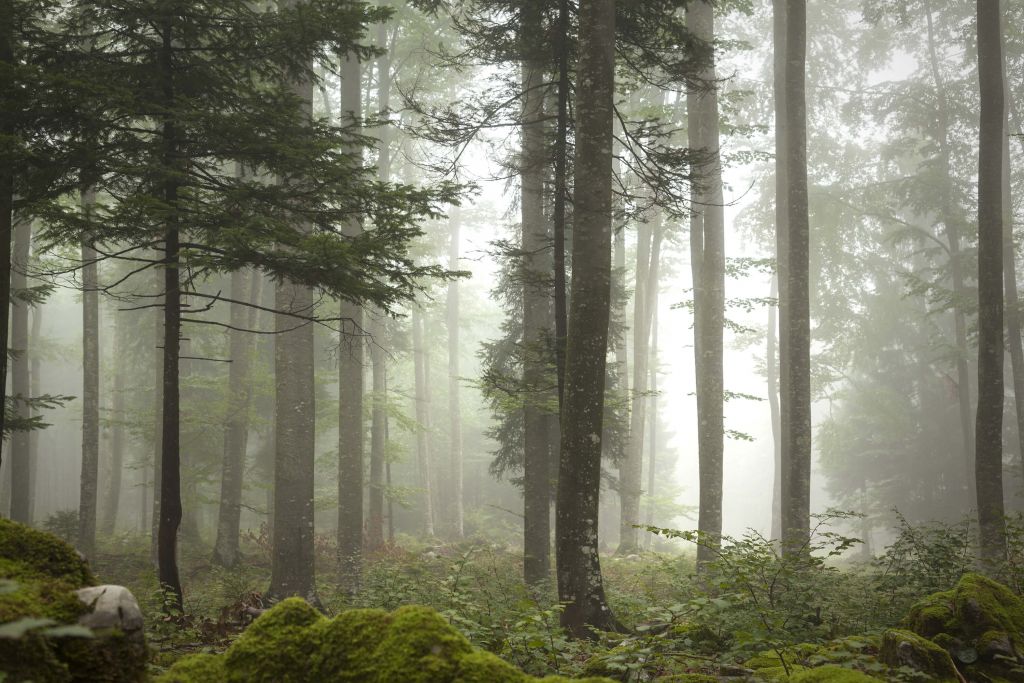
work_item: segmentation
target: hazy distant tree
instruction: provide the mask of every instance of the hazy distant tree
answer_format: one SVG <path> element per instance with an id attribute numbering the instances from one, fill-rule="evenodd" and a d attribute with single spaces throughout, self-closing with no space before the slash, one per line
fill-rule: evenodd
<path id="1" fill-rule="evenodd" d="M 999 0 L 977 0 L 977 39 L 980 103 L 980 124 L 978 182 L 978 392 L 975 465 L 981 557 L 993 571 L 1005 561 L 1007 549 L 1003 499 L 1002 452 L 1002 431 L 1004 394 L 1003 281 L 1003 141 L 1006 132 L 1003 81 L 1001 16 Z"/>
<path id="2" fill-rule="evenodd" d="M 83 350 L 83 392 L 82 405 L 83 413 L 78 536 L 77 549 L 89 558 L 94 558 L 97 512 L 99 453 L 99 335 L 99 286 L 97 272 L 97 253 L 89 241 L 83 241 L 81 247 L 82 278 Z M 83 190 L 81 200 L 83 212 L 87 215 L 92 212 L 96 201 L 95 191 L 88 188 Z"/>
<path id="3" fill-rule="evenodd" d="M 125 348 L 124 338 L 125 332 L 122 317 L 115 311 L 113 315 L 112 335 L 113 339 L 111 396 L 108 421 L 110 437 L 108 459 L 108 474 L 100 508 L 98 527 L 98 533 L 104 537 L 109 537 L 115 530 L 120 506 L 124 464 L 124 428 L 125 414 L 124 410 L 125 376 L 127 370 L 122 359 Z"/>
<path id="4" fill-rule="evenodd" d="M 249 428 L 249 414 L 251 398 L 252 331 L 256 322 L 255 308 L 248 306 L 249 302 L 257 304 L 260 287 L 260 274 L 249 270 L 240 269 L 231 274 L 230 290 L 232 301 L 230 306 L 228 338 L 229 360 L 227 396 L 227 412 L 224 426 L 221 483 L 217 528 L 212 560 L 215 564 L 225 567 L 236 567 L 240 561 L 239 542 L 241 511 Z"/>
<path id="5" fill-rule="evenodd" d="M 462 538 L 464 533 L 462 425 L 460 391 L 460 363 L 459 354 L 460 294 L 458 280 L 454 279 L 449 282 L 446 309 L 446 321 L 448 336 L 448 401 L 450 453 L 449 468 L 449 483 L 450 499 L 448 503 L 452 536 L 457 539 Z M 452 211 L 449 219 L 450 231 L 449 256 L 448 269 L 454 272 L 459 269 L 461 211 L 456 206 Z"/>
<path id="6" fill-rule="evenodd" d="M 416 446 L 418 477 L 418 485 L 421 491 L 422 506 L 420 510 L 422 517 L 422 531 L 428 538 L 435 535 L 431 458 L 429 432 L 431 428 L 429 406 L 428 365 L 429 361 L 424 343 L 423 322 L 423 313 L 417 306 L 412 309 L 412 339 L 414 362 L 414 399 L 416 423 Z"/>
<path id="7" fill-rule="evenodd" d="M 14 416 L 20 420 L 28 418 L 30 413 L 29 399 L 31 395 L 29 367 L 29 328 L 28 315 L 30 306 L 27 298 L 29 258 L 32 235 L 31 221 L 22 218 L 14 222 L 13 249 L 10 284 L 13 295 L 11 303 L 10 348 L 11 402 L 15 410 Z M 30 446 L 31 430 L 20 429 L 11 433 L 8 459 L 11 477 L 10 514 L 13 520 L 27 524 L 31 523 L 32 469 Z"/>
<path id="8" fill-rule="evenodd" d="M 707 539 L 697 547 L 698 570 L 714 558 L 713 547 L 718 545 L 722 529 L 722 502 L 724 439 L 723 341 L 725 305 L 725 223 L 719 131 L 718 99 L 716 85 L 704 92 L 691 91 L 687 97 L 689 147 L 706 155 L 705 163 L 699 166 L 692 196 L 693 212 L 690 223 L 691 264 L 694 292 L 694 340 L 700 481 L 698 529 Z M 714 10 L 710 2 L 698 1 L 687 5 L 687 23 L 694 36 L 710 44 L 714 38 Z M 700 77 L 710 84 L 717 80 L 713 55 Z"/>
<path id="9" fill-rule="evenodd" d="M 338 456 L 338 555 L 342 581 L 348 591 L 353 592 L 357 589 L 361 565 L 363 533 L 364 435 L 363 407 L 365 338 L 363 309 L 358 303 L 343 301 L 340 308 L 341 330 L 339 337 L 339 433 Z M 354 54 L 341 57 L 342 63 L 340 108 L 342 123 L 352 126 L 356 131 L 362 114 L 361 89 L 361 64 Z M 361 221 L 354 217 L 345 227 L 346 234 L 355 238 L 362 229 Z"/>
<path id="10" fill-rule="evenodd" d="M 786 147 L 778 150 L 785 157 L 786 185 L 778 188 L 779 195 L 786 194 L 787 224 L 779 244 L 780 300 L 780 318 L 784 331 L 780 335 L 780 374 L 782 378 L 780 405 L 782 432 L 782 539 L 784 551 L 794 552 L 803 548 L 808 538 L 810 519 L 811 431 L 809 283 L 809 220 L 807 183 L 805 78 L 806 74 L 806 0 L 785 0 L 786 6 L 784 114 Z"/>
<path id="11" fill-rule="evenodd" d="M 547 420 L 549 410 L 544 404 L 548 397 L 542 390 L 548 371 L 547 347 L 553 331 L 550 310 L 551 297 L 549 267 L 550 232 L 544 210 L 544 182 L 547 171 L 544 100 L 545 61 L 537 43 L 542 31 L 542 17 L 539 6 L 526 4 L 523 11 L 521 79 L 522 83 L 522 111 L 520 172 L 521 266 L 520 278 L 522 294 L 523 418 L 524 578 L 528 585 L 545 580 L 549 574 L 551 485 L 550 474 L 550 433 Z"/>
<path id="12" fill-rule="evenodd" d="M 384 544 L 384 506 L 386 490 L 385 474 L 386 470 L 387 418 L 387 400 L 386 377 L 387 368 L 386 329 L 382 321 L 376 315 L 370 322 L 370 356 L 372 368 L 371 439 L 369 483 L 368 490 L 368 512 L 366 534 L 366 545 L 368 550 L 377 550 Z"/>
<path id="13" fill-rule="evenodd" d="M 561 417 L 561 446 L 557 501 L 556 551 L 559 598 L 565 605 L 560 623 L 576 636 L 586 636 L 590 627 L 612 631 L 618 625 L 605 599 L 598 548 L 598 526 L 605 387 L 611 290 L 612 156 L 612 126 L 615 73 L 615 0 L 594 0 L 579 7 L 580 32 L 577 77 L 573 265 L 566 352 L 565 389 Z"/>
<path id="14" fill-rule="evenodd" d="M 771 511 L 771 538 L 778 541 L 781 537 L 781 434 L 778 379 L 779 372 L 777 347 L 778 339 L 778 305 L 774 302 L 769 304 L 769 310 L 766 334 L 766 364 L 767 388 L 773 447 L 773 481 Z M 778 299 L 778 274 L 773 274 L 771 283 L 770 298 Z M 777 159 L 777 167 L 781 165 Z"/>

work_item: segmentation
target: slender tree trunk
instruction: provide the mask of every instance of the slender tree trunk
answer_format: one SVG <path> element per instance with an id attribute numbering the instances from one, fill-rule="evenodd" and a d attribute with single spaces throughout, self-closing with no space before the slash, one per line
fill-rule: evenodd
<path id="1" fill-rule="evenodd" d="M 458 280 L 453 280 L 448 284 L 447 305 L 448 356 L 448 380 L 450 459 L 450 489 L 451 533 L 454 538 L 461 539 L 464 531 L 462 429 L 460 391 L 460 370 L 459 325 L 460 305 Z M 459 208 L 454 207 L 450 219 L 450 228 L 449 269 L 454 271 L 459 269 L 459 247 L 461 214 Z"/>
<path id="2" fill-rule="evenodd" d="M 83 417 L 78 539 L 77 548 L 88 558 L 95 559 L 99 453 L 99 301 L 96 253 L 90 244 L 83 242 L 81 247 L 83 299 Z M 88 215 L 95 200 L 95 194 L 90 190 L 84 190 L 82 194 L 83 211 Z"/>
<path id="3" fill-rule="evenodd" d="M 982 559 L 991 571 L 997 571 L 1006 560 L 1007 546 L 1004 512 L 1002 474 L 1002 426 L 1004 393 L 1003 282 L 1003 154 L 1006 129 L 1002 68 L 1001 6 L 998 0 L 977 0 L 979 82 L 980 86 L 980 121 L 978 199 L 978 272 L 979 332 L 978 401 L 976 426 L 975 471 Z"/>
<path id="4" fill-rule="evenodd" d="M 100 533 L 105 536 L 111 535 L 115 532 L 120 503 L 124 463 L 124 368 L 120 360 L 123 353 L 123 339 L 124 331 L 120 315 L 115 310 L 113 329 L 113 377 L 111 403 L 110 475 L 107 481 L 107 486 L 104 494 L 100 528 Z"/>
<path id="5" fill-rule="evenodd" d="M 596 0 L 580 5 L 580 50 L 577 85 L 573 262 L 571 305 L 566 342 L 565 382 L 561 427 L 561 446 L 557 503 L 556 553 L 559 600 L 565 604 L 560 623 L 576 637 L 588 636 L 590 627 L 609 631 L 620 627 L 606 603 L 599 558 L 598 527 L 605 381 L 610 311 L 612 203 L 611 199 L 612 141 L 615 53 L 615 0 Z"/>
<path id="6" fill-rule="evenodd" d="M 567 331 L 567 278 L 565 238 L 568 227 L 567 209 L 568 189 L 568 142 L 570 79 L 569 71 L 570 33 L 570 9 L 568 0 L 559 0 L 556 62 L 558 77 L 556 131 L 554 146 L 555 167 L 554 172 L 553 239 L 555 344 L 555 357 L 560 415 L 564 398 Z"/>
<path id="7" fill-rule="evenodd" d="M 971 417 L 971 402 L 968 361 L 969 353 L 965 307 L 967 298 L 960 243 L 960 228 L 962 221 L 954 212 L 951 176 L 950 109 L 945 82 L 940 71 L 931 4 L 926 2 L 927 42 L 931 69 L 936 90 L 937 108 L 937 133 L 939 153 L 939 177 L 942 184 L 939 201 L 940 216 L 943 223 L 948 243 L 953 296 L 954 331 L 957 354 L 957 392 L 964 457 L 964 484 L 972 508 L 976 505 L 973 485 L 974 435 Z"/>
<path id="8" fill-rule="evenodd" d="M 723 333 L 724 327 L 724 207 L 719 135 L 719 120 L 717 90 L 713 88 L 706 93 L 692 92 L 687 95 L 689 147 L 707 154 L 707 160 L 701 171 L 701 178 L 695 186 L 693 203 L 697 208 L 691 219 L 691 259 L 694 287 L 695 317 L 694 324 L 700 491 L 698 530 L 704 538 L 697 551 L 697 564 L 699 572 L 713 559 L 722 533 L 722 503 L 724 439 Z M 687 5 L 687 23 L 692 34 L 710 43 L 714 38 L 714 13 L 711 3 L 699 1 Z M 701 74 L 711 84 L 717 80 L 713 61 Z"/>
<path id="9" fill-rule="evenodd" d="M 646 507 L 646 525 L 650 526 L 654 525 L 655 515 L 655 497 L 657 477 L 656 473 L 658 446 L 657 440 L 659 423 L 658 406 L 658 303 L 659 294 L 656 286 L 651 294 L 652 308 L 650 361 L 649 375 L 650 379 L 649 417 L 647 502 Z M 653 542 L 654 534 L 647 534 L 647 541 L 649 547 Z"/>
<path id="10" fill-rule="evenodd" d="M 362 306 L 343 300 L 340 305 L 341 331 L 339 342 L 339 438 L 338 461 L 338 526 L 337 537 L 340 578 L 346 591 L 353 595 L 358 589 L 362 557 L 363 525 L 364 448 L 363 398 L 364 388 L 364 318 Z M 361 66 L 354 53 L 343 57 L 340 102 L 342 125 L 348 117 L 352 125 L 357 126 L 362 116 L 361 87 Z M 344 228 L 346 236 L 357 237 L 362 230 L 361 220 L 354 218 Z M 360 150 L 351 148 L 350 153 L 360 154 Z"/>
<path id="11" fill-rule="evenodd" d="M 775 110 L 775 162 L 776 182 L 775 205 L 776 237 L 776 281 L 778 301 L 776 305 L 778 320 L 778 346 L 788 348 L 789 325 L 789 306 L 782 303 L 789 300 L 788 261 L 789 209 L 788 204 L 789 178 L 786 151 L 789 145 L 788 124 L 786 101 L 787 25 L 786 16 L 788 0 L 773 0 L 773 86 Z M 773 521 L 774 539 L 781 541 L 783 537 L 784 507 L 782 484 L 787 475 L 785 471 L 784 449 L 788 447 L 788 423 L 783 420 L 781 406 L 782 396 L 789 396 L 789 377 L 777 366 L 779 402 L 777 428 L 778 451 L 776 467 L 777 478 L 773 487 L 778 490 L 776 512 L 777 520 Z"/>
<path id="12" fill-rule="evenodd" d="M 541 85 L 544 80 L 543 63 L 535 60 L 536 50 L 528 43 L 524 50 L 528 58 L 522 64 L 522 85 L 523 89 L 521 177 L 521 278 L 523 289 L 523 380 L 525 392 L 523 406 L 524 446 L 524 579 L 529 586 L 547 580 L 550 568 L 550 481 L 549 454 L 550 434 L 545 405 L 547 394 L 543 389 L 548 373 L 548 342 L 551 332 L 548 278 L 544 255 L 549 243 L 548 228 L 543 209 L 543 185 L 545 172 L 544 95 Z M 540 16 L 531 12 L 531 22 L 524 21 L 524 30 L 532 35 L 540 34 Z"/>
<path id="13" fill-rule="evenodd" d="M 384 456 L 387 452 L 390 441 L 389 422 L 389 417 L 386 404 L 388 392 L 387 375 L 382 370 L 382 395 L 385 403 L 382 411 L 383 427 L 383 453 L 381 457 L 384 465 L 384 489 L 388 494 L 386 499 L 387 511 L 387 540 L 390 545 L 394 545 L 395 539 L 395 530 L 393 504 L 393 497 L 390 493 L 392 485 L 391 470 L 391 461 Z M 380 476 L 378 471 L 378 480 Z"/>
<path id="14" fill-rule="evenodd" d="M 43 303 L 41 302 L 32 307 L 31 333 L 29 346 L 30 352 L 30 393 L 33 398 L 41 396 L 41 357 L 40 350 L 42 342 L 41 326 L 42 322 Z M 37 491 L 39 464 L 39 434 L 37 429 L 29 433 L 29 461 L 30 483 L 29 518 L 34 520 Z M 33 417 L 39 413 L 38 409 L 34 409 L 29 412 Z"/>
<path id="15" fill-rule="evenodd" d="M 429 439 L 430 422 L 426 381 L 426 362 L 423 338 L 423 327 L 422 314 L 419 309 L 414 307 L 412 313 L 413 348 L 415 381 L 415 411 L 417 424 L 416 439 L 416 447 L 422 505 L 421 512 L 423 519 L 423 532 L 426 537 L 435 536 L 433 516 L 433 497 L 430 462 Z"/>
<path id="16" fill-rule="evenodd" d="M 246 306 L 244 302 L 258 303 L 260 284 L 258 272 L 238 269 L 231 274 L 231 298 L 237 302 L 230 305 L 229 356 L 227 415 L 224 428 L 223 455 L 217 533 L 211 562 L 223 567 L 235 567 L 240 563 L 239 542 L 242 498 L 249 427 L 249 412 L 251 400 L 251 384 L 252 334 L 247 331 L 255 326 L 255 309 Z"/>
<path id="17" fill-rule="evenodd" d="M 782 528 L 781 509 L 782 505 L 781 486 L 782 476 L 780 408 L 779 401 L 777 345 L 778 323 L 778 302 L 770 304 L 766 340 L 766 365 L 767 387 L 773 442 L 773 481 L 771 523 L 771 539 L 780 541 Z M 777 274 L 773 274 L 771 282 L 770 297 L 777 300 L 779 279 Z"/>
<path id="18" fill-rule="evenodd" d="M 153 496 L 150 520 L 151 524 L 151 559 L 154 565 L 157 565 L 160 514 L 160 503 L 162 492 L 162 451 L 163 447 L 162 432 L 163 386 L 163 354 L 155 352 L 163 347 L 163 320 L 164 316 L 163 301 L 158 300 L 161 306 L 154 310 L 153 321 L 153 410 L 152 421 L 153 463 L 153 475 L 152 486 Z M 166 296 L 163 280 L 165 274 L 155 270 L 156 289 L 162 299 Z"/>
<path id="19" fill-rule="evenodd" d="M 379 320 L 372 323 L 370 352 L 372 367 L 372 414 L 368 524 L 366 535 L 366 545 L 369 550 L 378 550 L 383 544 L 383 525 L 385 490 L 384 476 L 386 467 L 386 425 L 387 415 L 386 356 L 384 348 L 384 326 Z"/>
<path id="20" fill-rule="evenodd" d="M 8 354 L 9 341 L 11 265 L 13 233 L 14 185 L 14 167 L 10 164 L 0 164 L 0 350 L 5 351 L 0 353 L 0 448 L 6 433 L 5 426 L 5 418 Z M 5 69 L 14 64 L 14 2 L 10 0 L 0 0 L 0 68 Z M 14 138 L 15 128 L 13 121 L 0 118 L 0 137 Z"/>
<path id="21" fill-rule="evenodd" d="M 809 223 L 807 186 L 805 77 L 806 55 L 806 0 L 787 0 L 786 25 L 785 109 L 787 146 L 785 150 L 788 186 L 787 199 L 788 213 L 786 243 L 786 257 L 781 277 L 787 282 L 779 313 L 785 316 L 787 332 L 780 340 L 780 373 L 785 379 L 784 392 L 780 398 L 780 411 L 783 427 L 782 534 L 783 550 L 788 553 L 803 552 L 809 539 L 810 512 L 811 434 L 809 285 Z"/>
<path id="22" fill-rule="evenodd" d="M 16 221 L 14 231 L 13 258 L 11 276 L 11 288 L 15 295 L 11 302 L 11 328 L 10 349 L 14 356 L 11 361 L 12 391 L 15 413 L 20 420 L 30 417 L 26 399 L 30 397 L 28 317 L 29 305 L 25 300 L 16 298 L 17 292 L 24 292 L 28 287 L 27 272 L 32 232 L 32 227 L 29 221 L 21 219 Z M 20 430 L 11 434 L 9 459 L 11 475 L 10 514 L 12 520 L 28 524 L 32 522 L 31 514 L 32 480 L 31 474 L 30 431 Z"/>

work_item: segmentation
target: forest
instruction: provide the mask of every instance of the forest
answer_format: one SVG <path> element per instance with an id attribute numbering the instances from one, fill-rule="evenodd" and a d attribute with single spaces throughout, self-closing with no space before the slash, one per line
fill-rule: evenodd
<path id="1" fill-rule="evenodd" d="M 1024 266 L 1024 124 L 1015 93 L 1024 92 L 1024 0 L 0 0 L 0 349 L 0 681 L 46 683 L 390 683 L 893 682 L 1024 683 L 1024 312 L 1016 272 Z"/>

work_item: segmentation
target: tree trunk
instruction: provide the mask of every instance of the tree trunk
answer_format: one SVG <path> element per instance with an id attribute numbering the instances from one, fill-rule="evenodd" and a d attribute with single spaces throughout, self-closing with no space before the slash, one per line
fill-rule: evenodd
<path id="1" fill-rule="evenodd" d="M 781 421 L 783 425 L 782 536 L 783 548 L 786 553 L 804 552 L 809 539 L 810 515 L 811 432 L 809 284 L 809 224 L 807 184 L 805 75 L 806 57 L 806 0 L 787 0 L 786 18 L 785 110 L 787 146 L 784 150 L 786 167 L 788 216 L 785 243 L 786 256 L 780 276 L 786 283 L 779 314 L 784 317 L 787 333 L 780 338 L 780 372 L 785 382 L 780 400 Z"/>
<path id="2" fill-rule="evenodd" d="M 448 356 L 448 380 L 450 459 L 450 531 L 453 538 L 462 539 L 464 530 L 462 430 L 460 392 L 459 325 L 460 305 L 458 280 L 451 280 L 448 286 L 447 306 Z M 458 207 L 454 207 L 450 219 L 450 228 L 449 269 L 454 271 L 459 269 L 459 248 L 461 213 Z"/>
<path id="3" fill-rule="evenodd" d="M 522 64 L 523 107 L 522 116 L 521 191 L 521 279 L 523 290 L 523 414 L 524 580 L 530 585 L 545 581 L 550 572 L 550 477 L 549 456 L 550 430 L 544 404 L 548 395 L 542 390 L 548 373 L 548 340 L 551 334 L 548 275 L 544 253 L 549 243 L 548 227 L 543 208 L 545 161 L 543 65 L 534 59 L 537 50 L 526 48 L 528 58 Z M 524 22 L 524 30 L 539 33 L 540 18 L 534 12 L 531 23 Z"/>
<path id="4" fill-rule="evenodd" d="M 111 414 L 110 471 L 104 496 L 100 528 L 101 535 L 110 536 L 115 532 L 120 503 L 124 462 L 124 368 L 121 362 L 124 344 L 123 337 L 124 333 L 121 316 L 114 310 L 113 335 L 114 339 L 113 360 L 113 381 L 111 401 Z"/>
<path id="5" fill-rule="evenodd" d="M 156 351 L 163 348 L 163 321 L 164 317 L 163 302 L 157 299 L 161 306 L 154 310 L 153 321 L 153 412 L 152 421 L 153 465 L 151 525 L 151 561 L 157 566 L 160 514 L 160 503 L 162 492 L 162 447 L 163 373 L 163 354 Z M 165 295 L 163 281 L 165 274 L 155 269 L 155 290 L 162 299 Z"/>
<path id="6" fill-rule="evenodd" d="M 770 304 L 766 340 L 766 365 L 767 387 L 773 442 L 773 481 L 771 517 L 771 533 L 770 538 L 777 541 L 781 539 L 782 522 L 781 517 L 781 508 L 782 504 L 781 489 L 782 474 L 780 409 L 779 402 L 777 343 L 778 325 L 777 314 L 779 306 L 777 302 Z M 779 279 L 777 274 L 773 274 L 771 282 L 770 297 L 777 300 L 779 295 L 778 289 Z"/>
<path id="7" fill-rule="evenodd" d="M 383 529 L 384 503 L 386 487 L 384 480 L 386 461 L 386 430 L 387 408 L 386 369 L 386 355 L 384 347 L 384 326 L 380 320 L 372 323 L 370 352 L 372 368 L 372 413 L 368 523 L 366 535 L 366 545 L 368 550 L 378 550 L 384 543 Z"/>
<path id="8" fill-rule="evenodd" d="M 656 472 L 658 445 L 658 367 L 658 291 L 656 286 L 651 295 L 652 309 L 649 385 L 650 391 L 649 406 L 648 471 L 646 517 L 645 523 L 649 526 L 654 525 L 655 515 L 655 503 L 654 499 L 657 479 Z M 654 534 L 647 534 L 647 540 L 648 547 L 653 543 Z"/>
<path id="9" fill-rule="evenodd" d="M 339 342 L 339 436 L 338 459 L 338 525 L 337 536 L 340 579 L 347 593 L 354 594 L 358 589 L 362 556 L 363 524 L 364 447 L 363 401 L 364 385 L 364 319 L 362 306 L 343 300 L 340 305 L 341 331 Z M 345 125 L 347 117 L 352 125 L 357 126 L 362 115 L 361 90 L 361 66 L 355 55 L 350 54 L 342 58 L 341 99 L 341 124 Z M 363 230 L 359 218 L 353 218 L 343 227 L 346 235 L 356 237 Z M 361 154 L 359 149 L 350 149 L 348 153 Z"/>
<path id="10" fill-rule="evenodd" d="M 14 184 L 14 167 L 10 164 L 0 164 L 0 352 L 0 384 L 0 448 L 2 448 L 3 438 L 6 434 L 5 427 L 7 373 L 9 338 L 11 267 L 13 232 Z M 14 64 L 14 3 L 10 0 L 0 0 L 0 68 L 5 69 Z M 14 139 L 15 129 L 12 121 L 0 119 L 0 137 Z M 2 469 L 2 457 L 0 457 L 0 469 Z"/>
<path id="11" fill-rule="evenodd" d="M 703 538 L 697 549 L 698 572 L 714 559 L 722 531 L 722 504 L 724 437 L 723 337 L 724 331 L 724 207 L 720 151 L 717 89 L 713 88 L 705 93 L 692 92 L 687 95 L 689 147 L 708 155 L 694 190 L 693 204 L 698 208 L 691 218 L 691 259 L 694 287 L 694 325 L 700 493 L 698 529 Z M 714 38 L 714 12 L 711 4 L 700 1 L 687 5 L 687 24 L 694 35 L 710 43 Z M 717 82 L 713 61 L 700 75 L 710 83 Z"/>
<path id="12" fill-rule="evenodd" d="M 556 553 L 559 600 L 565 604 L 560 623 L 576 637 L 588 636 L 590 627 L 611 631 L 619 626 L 606 602 L 599 559 L 598 526 L 604 404 L 611 279 L 611 221 L 612 131 L 615 55 L 615 0 L 594 0 L 580 6 L 580 55 L 578 64 L 572 291 L 566 342 L 565 381 L 561 426 L 561 446 L 557 503 Z"/>
<path id="13" fill-rule="evenodd" d="M 81 248 L 82 269 L 83 353 L 83 418 L 78 540 L 77 549 L 90 559 L 95 560 L 99 451 L 99 301 L 96 253 L 89 243 L 83 242 Z M 86 189 L 82 194 L 83 211 L 88 215 L 95 200 L 94 191 Z"/>
<path id="14" fill-rule="evenodd" d="M 567 277 L 565 240 L 568 227 L 567 210 L 568 188 L 568 142 L 570 82 L 569 70 L 570 34 L 570 9 L 568 0 L 559 0 L 557 52 L 558 87 L 555 142 L 554 147 L 555 164 L 554 175 L 553 240 L 555 344 L 555 362 L 557 378 L 559 414 L 564 400 L 567 330 Z"/>
<path id="15" fill-rule="evenodd" d="M 22 219 L 16 221 L 14 231 L 13 258 L 11 276 L 11 288 L 15 296 L 11 302 L 11 330 L 10 349 L 12 353 L 11 368 L 12 383 L 11 392 L 16 416 L 20 419 L 29 418 L 29 412 L 26 400 L 30 397 L 28 317 L 29 305 L 22 299 L 17 298 L 17 294 L 26 290 L 28 285 L 27 274 L 32 233 L 32 227 L 29 221 Z M 10 514 L 12 520 L 27 524 L 31 523 L 31 499 L 32 489 L 30 441 L 30 431 L 20 430 L 10 434 L 10 452 L 9 456 L 11 476 Z"/>
<path id="16" fill-rule="evenodd" d="M 939 208 L 948 243 L 953 296 L 953 305 L 955 344 L 957 352 L 957 392 L 964 456 L 964 483 L 972 509 L 975 505 L 974 488 L 971 484 L 975 446 L 972 420 L 968 361 L 969 353 L 966 318 L 964 308 L 967 297 L 960 244 L 960 218 L 955 215 L 952 201 L 953 195 L 951 179 L 950 110 L 945 82 L 941 75 L 936 48 L 931 3 L 926 2 L 927 41 L 931 69 L 936 89 L 937 109 L 937 132 L 940 164 L 939 175 L 943 186 L 940 192 Z"/>
<path id="17" fill-rule="evenodd" d="M 429 446 L 429 432 L 431 428 L 427 392 L 426 366 L 427 362 L 423 339 L 423 325 L 422 314 L 419 309 L 414 307 L 412 313 L 413 348 L 415 381 L 415 414 L 417 423 L 416 436 L 416 446 L 419 482 L 422 503 L 421 512 L 423 519 L 423 534 L 432 538 L 435 534 L 434 525 L 433 498 Z"/>
<path id="18" fill-rule="evenodd" d="M 40 350 L 42 342 L 41 327 L 42 323 L 43 303 L 41 302 L 32 307 L 32 321 L 29 347 L 30 351 L 30 395 L 35 398 L 41 395 L 41 357 Z M 29 462 L 30 484 L 29 518 L 34 520 L 39 466 L 39 434 L 37 429 L 29 433 Z M 37 409 L 33 409 L 30 414 L 34 416 L 40 413 Z"/>
<path id="19" fill-rule="evenodd" d="M 255 310 L 244 302 L 258 303 L 260 286 L 259 273 L 247 270 L 235 270 L 231 276 L 231 298 L 237 302 L 230 305 L 229 358 L 227 412 L 224 431 L 221 489 L 218 514 L 217 534 L 211 561 L 218 566 L 232 568 L 240 563 L 239 544 L 241 509 L 248 439 L 251 392 L 252 333 L 245 331 L 255 326 Z"/>
<path id="20" fill-rule="evenodd" d="M 979 306 L 978 377 L 978 401 L 976 427 L 975 470 L 980 538 L 980 555 L 990 571 L 997 571 L 1006 560 L 1007 546 L 1003 499 L 1002 470 L 1002 431 L 1004 378 L 1003 297 L 1003 202 L 1002 198 L 1003 154 L 1006 129 L 1002 69 L 1002 47 L 1000 3 L 996 0 L 977 0 L 977 37 L 980 93 L 980 120 L 978 198 L 978 302 Z"/>

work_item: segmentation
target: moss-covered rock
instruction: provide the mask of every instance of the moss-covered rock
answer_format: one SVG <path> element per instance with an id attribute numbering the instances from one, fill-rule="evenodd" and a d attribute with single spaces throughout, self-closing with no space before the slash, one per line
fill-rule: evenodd
<path id="1" fill-rule="evenodd" d="M 928 639 L 909 631 L 896 629 L 886 631 L 883 635 L 880 657 L 883 662 L 892 667 L 908 667 L 921 673 L 933 680 L 950 681 L 958 680 L 956 669 L 947 651 Z"/>
<path id="2" fill-rule="evenodd" d="M 978 574 L 965 574 L 953 590 L 936 593 L 913 605 L 905 621 L 905 626 L 948 652 L 956 666 L 968 681 L 1009 680 L 1024 680 L 1024 602 L 1005 586 Z"/>
<path id="3" fill-rule="evenodd" d="M 94 637 L 82 637 L 81 630 L 55 628 L 83 621 L 89 626 L 97 600 L 84 600 L 78 592 L 101 590 L 90 587 L 97 583 L 87 564 L 73 548 L 53 535 L 4 519 L 0 519 L 0 630 L 7 637 L 0 637 L 0 670 L 8 681 L 30 681 L 56 683 L 87 681 L 131 682 L 145 680 L 145 645 L 139 622 L 137 632 L 127 633 L 117 628 L 105 628 L 91 632 Z"/>
<path id="4" fill-rule="evenodd" d="M 475 648 L 434 610 L 419 606 L 405 606 L 392 613 L 369 609 L 350 610 L 328 620 L 298 597 L 283 601 L 262 615 L 221 655 L 196 655 L 182 659 L 159 679 L 160 683 L 317 683 L 323 681 L 354 683 L 384 683 L 394 681 L 413 683 L 529 683 L 538 681 L 495 656 Z M 544 683 L 558 683 L 569 680 L 549 676 Z M 612 683 L 607 679 L 590 678 L 589 683 Z"/>

